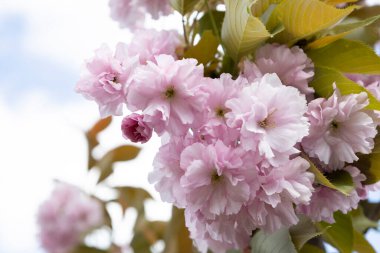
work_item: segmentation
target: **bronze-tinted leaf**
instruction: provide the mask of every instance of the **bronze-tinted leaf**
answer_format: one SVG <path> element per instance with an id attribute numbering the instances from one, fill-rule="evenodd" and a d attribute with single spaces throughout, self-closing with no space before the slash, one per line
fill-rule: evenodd
<path id="1" fill-rule="evenodd" d="M 119 192 L 119 196 L 118 201 L 121 205 L 124 211 L 128 208 L 130 207 L 134 207 L 138 210 L 142 209 L 144 204 L 144 201 L 148 199 L 152 199 L 152 196 L 145 190 L 141 188 L 129 187 L 116 187 L 115 189 Z"/>
<path id="2" fill-rule="evenodd" d="M 96 163 L 96 161 L 92 155 L 92 151 L 99 143 L 97 139 L 97 135 L 111 124 L 112 120 L 111 116 L 108 117 L 103 119 L 101 119 L 97 122 L 85 133 L 88 145 L 88 170 L 90 170 Z"/>
<path id="3" fill-rule="evenodd" d="M 173 206 L 172 213 L 172 217 L 168 225 L 165 237 L 165 248 L 164 253 L 179 253 L 177 252 L 186 253 L 195 253 L 192 240 L 190 239 L 190 235 L 185 223 L 184 213 L 183 209 L 179 209 Z"/>
<path id="4" fill-rule="evenodd" d="M 113 166 L 115 162 L 118 162 L 131 160 L 135 158 L 139 153 L 140 152 L 140 148 L 133 146 L 128 145 L 124 145 L 116 148 L 108 152 L 97 162 L 96 166 L 100 171 L 100 176 L 97 182 L 101 182 L 113 173 Z"/>

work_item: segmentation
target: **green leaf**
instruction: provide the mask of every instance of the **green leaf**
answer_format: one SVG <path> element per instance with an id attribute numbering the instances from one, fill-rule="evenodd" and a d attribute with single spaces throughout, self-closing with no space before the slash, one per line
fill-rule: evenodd
<path id="1" fill-rule="evenodd" d="M 184 57 L 187 58 L 193 58 L 197 59 L 199 63 L 201 63 L 205 65 L 215 59 L 215 55 L 217 52 L 217 50 L 219 43 L 217 39 L 210 30 L 206 30 L 203 34 L 200 41 L 199 41 L 197 45 L 191 47 L 185 52 Z"/>
<path id="2" fill-rule="evenodd" d="M 225 14 L 225 12 L 213 10 L 210 12 L 205 12 L 198 22 L 199 22 L 198 32 L 201 36 L 206 30 L 210 30 L 214 32 L 213 29 L 212 20 L 211 22 L 210 13 L 213 17 L 218 31 L 220 33 L 223 21 Z M 214 33 L 215 36 L 220 36 L 220 34 L 216 34 Z"/>
<path id="3" fill-rule="evenodd" d="M 355 210 L 351 211 L 350 214 L 351 215 L 354 228 L 359 232 L 363 233 L 364 232 L 369 228 L 377 228 L 378 226 L 377 222 L 371 220 L 366 217 L 363 211 L 363 210 L 362 206 L 360 206 Z"/>
<path id="4" fill-rule="evenodd" d="M 354 186 L 353 181 L 351 176 L 348 172 L 341 170 L 331 173 L 330 173 L 327 178 L 315 165 L 306 155 L 302 155 L 302 157 L 308 161 L 310 165 L 310 166 L 309 170 L 314 174 L 316 182 L 327 187 L 338 191 L 347 196 L 351 193 L 350 192 L 354 189 Z"/>
<path id="5" fill-rule="evenodd" d="M 262 231 L 258 231 L 253 237 L 251 241 L 251 252 L 254 253 L 285 253 L 283 252 L 292 253 L 298 253 L 291 239 L 288 229 L 281 229 L 271 234 L 266 234 Z"/>
<path id="6" fill-rule="evenodd" d="M 134 207 L 135 208 L 139 211 L 139 210 L 143 209 L 144 203 L 145 200 L 149 199 L 153 199 L 151 195 L 145 190 L 141 188 L 129 187 L 116 187 L 115 189 L 119 192 L 119 196 L 118 200 L 122 207 L 124 211 L 128 208 L 130 207 Z"/>
<path id="7" fill-rule="evenodd" d="M 140 148 L 133 146 L 128 145 L 124 145 L 116 148 L 108 152 L 100 159 L 96 165 L 99 169 L 101 173 L 100 174 L 100 178 L 99 176 L 98 182 L 102 181 L 112 174 L 113 170 L 113 165 L 115 162 L 126 161 L 134 159 L 139 153 L 140 152 Z"/>
<path id="8" fill-rule="evenodd" d="M 298 252 L 301 253 L 325 253 L 325 251 L 320 248 L 317 247 L 313 245 L 307 244 L 305 244 L 303 248 Z"/>
<path id="9" fill-rule="evenodd" d="M 348 38 L 362 41 L 370 45 L 374 44 L 379 39 L 378 30 L 378 29 L 380 25 L 380 20 L 377 20 L 377 21 L 363 28 L 361 28 L 357 30 L 353 33 L 347 36 Z M 360 9 L 356 9 L 355 11 L 351 13 L 349 17 L 353 18 L 362 19 L 366 19 L 380 14 L 380 6 L 361 6 L 361 8 Z"/>
<path id="10" fill-rule="evenodd" d="M 297 250 L 299 250 L 310 240 L 324 233 L 324 231 L 317 231 L 317 230 L 314 226 L 313 222 L 309 219 L 303 216 L 302 216 L 297 224 L 291 227 L 289 230 L 292 240 Z"/>
<path id="11" fill-rule="evenodd" d="M 317 0 L 283 0 L 276 8 L 276 15 L 278 15 L 278 19 L 283 23 L 287 36 L 284 36 L 288 39 L 300 39 L 312 35 L 329 27 L 337 23 L 352 12 L 357 7 L 353 6 L 343 9 L 338 9 L 332 6 Z"/>
<path id="12" fill-rule="evenodd" d="M 331 226 L 327 231 L 323 233 L 322 237 L 328 242 L 336 248 L 342 253 L 351 253 L 353 249 L 353 244 L 354 236 L 353 227 L 350 215 L 346 215 L 339 212 L 334 213 L 335 224 L 330 224 L 325 222 L 321 222 L 316 225 L 322 230 L 327 229 L 325 228 Z"/>
<path id="13" fill-rule="evenodd" d="M 326 174 L 326 176 L 336 189 L 346 195 L 350 195 L 351 193 L 355 188 L 353 180 L 351 175 L 349 172 L 341 170 L 337 170 L 330 173 Z"/>
<path id="14" fill-rule="evenodd" d="M 189 231 L 185 225 L 184 211 L 183 209 L 179 209 L 173 206 L 172 213 L 172 217 L 168 225 L 165 236 L 165 248 L 164 253 L 179 253 L 177 252 L 186 253 L 190 253 L 197 252 L 193 250 L 193 243 L 190 237 Z"/>
<path id="15" fill-rule="evenodd" d="M 315 49 L 323 47 L 334 42 L 339 39 L 356 30 L 357 29 L 362 28 L 371 24 L 378 20 L 380 17 L 380 15 L 363 20 L 360 20 L 355 22 L 345 23 L 338 25 L 333 28 L 326 31 L 323 31 L 321 35 L 319 36 L 322 37 L 318 39 L 308 45 L 307 48 L 311 48 Z"/>
<path id="16" fill-rule="evenodd" d="M 184 15 L 192 11 L 196 5 L 199 1 L 200 0 L 169 0 L 170 3 L 173 8 L 181 14 Z"/>
<path id="17" fill-rule="evenodd" d="M 76 248 L 73 250 L 69 252 L 72 253 L 107 253 L 107 251 L 105 250 L 98 249 L 93 247 L 89 247 L 85 245 L 81 245 Z"/>
<path id="18" fill-rule="evenodd" d="M 328 97 L 332 95 L 333 91 L 333 84 L 334 82 L 342 95 L 346 95 L 354 93 L 366 92 L 368 96 L 370 102 L 366 109 L 380 110 L 380 102 L 367 90 L 363 87 L 342 75 L 339 71 L 330 68 L 318 66 L 314 68 L 315 70 L 314 78 L 310 84 L 315 90 L 317 94 L 323 97 Z"/>
<path id="19" fill-rule="evenodd" d="M 355 230 L 352 232 L 354 233 L 353 250 L 354 250 L 359 253 L 376 253 L 375 249 L 372 246 L 366 239 L 363 235 L 363 234 Z"/>
<path id="20" fill-rule="evenodd" d="M 344 3 L 351 3 L 359 1 L 357 0 L 322 0 L 326 3 L 332 5 L 336 5 Z"/>
<path id="21" fill-rule="evenodd" d="M 277 4 L 284 0 L 254 0 L 251 6 L 251 11 L 253 16 L 258 17 L 259 17 L 264 14 L 267 9 L 273 4 Z"/>
<path id="22" fill-rule="evenodd" d="M 376 55 L 373 49 L 367 45 L 361 42 L 344 39 L 341 39 L 337 41 L 322 48 L 312 50 L 308 51 L 308 55 L 312 60 L 316 66 L 321 66 L 330 68 L 338 70 L 345 73 L 377 74 L 380 74 L 380 57 Z"/>
<path id="23" fill-rule="evenodd" d="M 226 8 L 226 12 L 222 28 L 222 40 L 228 54 L 237 62 L 241 57 L 254 51 L 254 49 L 267 39 L 271 37 L 271 35 L 259 18 L 255 17 L 248 11 L 251 1 L 247 0 L 225 0 Z"/>
<path id="24" fill-rule="evenodd" d="M 85 134 L 87 140 L 88 146 L 88 170 L 90 170 L 96 163 L 96 161 L 92 155 L 93 150 L 99 143 L 97 139 L 97 135 L 111 124 L 112 120 L 111 116 L 108 117 L 103 119 L 101 119 L 94 124 Z"/>

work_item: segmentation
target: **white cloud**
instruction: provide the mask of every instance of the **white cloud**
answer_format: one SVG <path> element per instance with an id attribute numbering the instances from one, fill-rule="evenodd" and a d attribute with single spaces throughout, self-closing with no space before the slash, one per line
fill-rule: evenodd
<path id="1" fill-rule="evenodd" d="M 86 167 L 86 145 L 83 133 L 98 117 L 98 112 L 95 104 L 87 101 L 63 105 L 56 105 L 40 92 L 36 92 L 20 99 L 20 103 L 13 108 L 8 107 L 0 97 L 0 151 L 1 157 L 0 176 L 0 197 L 2 204 L 0 211 L 0 252 L 30 252 L 37 248 L 35 216 L 38 206 L 50 193 L 53 179 L 58 179 L 76 184 L 84 187 L 88 186 Z M 154 139 L 152 143 L 145 145 L 141 154 L 136 160 L 118 165 L 117 172 L 109 184 L 116 185 L 132 185 L 149 189 L 157 198 L 157 194 L 147 182 L 147 174 L 151 169 L 151 162 L 160 140 Z M 121 137 L 118 123 L 121 119 L 116 119 L 108 131 L 101 135 L 100 139 L 105 144 L 101 151 L 105 151 L 118 144 L 127 143 Z M 149 203 L 150 209 L 155 209 L 154 214 L 150 219 L 168 219 L 170 206 L 166 204 Z M 129 235 L 119 231 L 119 241 L 125 241 Z"/>
<path id="2" fill-rule="evenodd" d="M 131 33 L 126 29 L 122 30 L 118 28 L 118 24 L 109 17 L 108 0 L 97 1 L 91 0 L 67 0 L 63 1 L 41 0 L 0 0 L 0 17 L 10 13 L 22 16 L 27 24 L 27 30 L 23 45 L 28 52 L 51 59 L 73 67 L 73 69 L 78 69 L 84 59 L 89 57 L 93 54 L 93 50 L 97 48 L 103 43 L 107 43 L 113 46 L 119 41 L 129 41 L 131 37 Z M 171 17 L 165 18 L 159 22 L 149 22 L 148 26 L 153 26 L 159 29 L 172 29 L 181 27 L 179 20 L 179 15 L 172 15 Z"/>

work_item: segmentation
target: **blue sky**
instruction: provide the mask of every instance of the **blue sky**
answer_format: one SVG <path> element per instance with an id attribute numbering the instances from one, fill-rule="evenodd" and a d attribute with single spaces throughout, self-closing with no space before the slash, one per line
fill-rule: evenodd
<path id="1" fill-rule="evenodd" d="M 75 71 L 74 69 L 58 63 L 50 59 L 36 55 L 27 52 L 23 46 L 25 40 L 27 28 L 27 21 L 23 16 L 16 14 L 10 14 L 5 16 L 1 17 L 0 28 L 0 82 L 2 90 L 6 94 L 5 98 L 7 103 L 11 103 L 17 101 L 21 94 L 30 92 L 30 90 L 42 90 L 46 91 L 48 96 L 59 102 L 67 101 L 71 99 L 75 99 L 79 96 L 73 92 L 75 82 L 78 78 L 79 69 Z"/>

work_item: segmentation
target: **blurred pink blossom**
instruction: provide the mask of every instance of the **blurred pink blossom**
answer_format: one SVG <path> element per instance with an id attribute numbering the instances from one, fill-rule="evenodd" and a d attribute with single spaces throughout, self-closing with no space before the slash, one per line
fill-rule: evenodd
<path id="1" fill-rule="evenodd" d="M 43 203 L 40 207 L 37 215 L 37 219 L 40 231 L 39 233 L 39 237 L 42 247 L 51 253 L 66 253 L 79 244 L 87 232 L 101 225 L 103 221 L 103 211 L 100 203 L 86 195 L 80 190 L 74 186 L 69 184 L 59 183 L 52 193 L 50 198 Z"/>
<path id="2" fill-rule="evenodd" d="M 158 31 L 151 29 L 146 30 L 142 30 L 136 31 L 135 35 L 132 40 L 128 48 L 128 55 L 133 56 L 138 55 L 141 64 L 145 64 L 149 61 L 155 62 L 155 57 L 161 54 L 165 54 L 170 55 L 176 59 L 177 59 L 176 50 L 182 46 L 181 38 L 177 31 L 173 30 L 167 30 Z"/>

